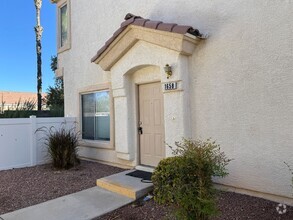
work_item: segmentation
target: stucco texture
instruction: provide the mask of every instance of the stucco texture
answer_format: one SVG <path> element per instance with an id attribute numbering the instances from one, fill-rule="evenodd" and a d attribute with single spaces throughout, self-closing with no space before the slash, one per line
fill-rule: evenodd
<path id="1" fill-rule="evenodd" d="M 143 17 L 166 22 L 190 25 L 210 36 L 198 44 L 192 56 L 187 57 L 177 56 L 177 58 L 184 67 L 179 67 L 173 77 L 182 80 L 185 92 L 181 99 L 180 105 L 186 105 L 185 109 L 176 109 L 176 103 L 172 103 L 173 108 L 166 111 L 165 121 L 171 125 L 177 116 L 186 120 L 182 126 L 186 130 L 177 132 L 175 137 L 179 139 L 180 134 L 203 139 L 210 137 L 218 142 L 228 157 L 234 159 L 229 166 L 229 177 L 214 181 L 230 186 L 285 197 L 292 198 L 291 179 L 290 173 L 284 161 L 293 165 L 293 116 L 292 112 L 293 104 L 293 58 L 293 22 L 290 18 L 293 7 L 293 1 L 265 0 L 261 1 L 249 0 L 217 1 L 209 0 L 205 1 L 191 0 L 181 1 L 175 0 L 163 1 L 155 0 L 144 1 L 128 0 L 103 1 L 89 0 L 85 1 L 71 0 L 71 49 L 58 54 L 59 68 L 64 68 L 65 94 L 65 115 L 80 117 L 79 94 L 88 87 L 113 81 L 114 85 L 124 83 L 113 78 L 113 73 L 105 72 L 90 60 L 118 28 L 125 15 L 130 12 Z M 133 161 L 117 159 L 114 149 L 97 149 L 93 148 L 83 148 L 84 155 L 92 155 L 97 159 L 131 166 L 136 164 L 136 152 L 129 156 Z M 125 58 L 136 55 L 135 60 L 144 59 L 146 55 L 136 54 L 145 52 L 150 57 L 152 52 L 141 49 L 147 44 L 139 42 L 116 64 L 120 67 L 132 67 L 133 60 Z M 161 68 L 158 74 L 162 74 L 162 64 L 170 59 L 175 60 L 173 51 L 166 51 L 166 56 L 161 58 L 153 68 Z M 128 144 L 137 145 L 137 140 L 126 140 Z M 122 154 L 126 148 L 135 149 L 135 146 L 122 146 Z M 145 60 L 140 60 L 141 64 L 150 64 Z M 131 118 L 127 123 L 134 124 Z M 130 139 L 129 135 L 120 138 Z M 174 97 L 181 95 L 173 93 Z"/>

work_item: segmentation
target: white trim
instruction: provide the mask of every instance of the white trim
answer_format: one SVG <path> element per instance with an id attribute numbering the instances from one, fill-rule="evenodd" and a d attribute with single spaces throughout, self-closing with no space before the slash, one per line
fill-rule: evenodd
<path id="1" fill-rule="evenodd" d="M 109 92 L 110 118 L 110 139 L 109 141 L 99 140 L 94 140 L 82 139 L 80 142 L 80 146 L 97 148 L 104 149 L 114 149 L 114 116 L 113 101 L 113 97 L 111 88 L 108 82 L 103 84 L 100 84 L 87 87 L 80 89 L 79 94 L 79 109 L 80 115 L 79 113 L 80 127 L 81 132 L 82 130 L 82 105 L 81 96 L 87 94 L 89 94 L 97 92 L 107 91 Z"/>
<path id="2" fill-rule="evenodd" d="M 57 48 L 58 54 L 59 54 L 67 50 L 71 49 L 71 4 L 70 0 L 60 0 L 57 4 Z M 62 46 L 61 45 L 61 14 L 60 12 L 61 8 L 65 5 L 67 5 L 68 15 L 68 39 L 66 44 Z"/>

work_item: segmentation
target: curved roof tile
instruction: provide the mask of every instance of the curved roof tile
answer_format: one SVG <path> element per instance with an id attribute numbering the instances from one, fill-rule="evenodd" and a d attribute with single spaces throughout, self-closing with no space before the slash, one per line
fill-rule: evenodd
<path id="1" fill-rule="evenodd" d="M 112 37 L 106 41 L 105 45 L 101 48 L 99 49 L 97 53 L 91 60 L 93 62 L 101 56 L 102 54 L 117 37 L 120 33 L 121 33 L 130 25 L 134 25 L 158 30 L 163 31 L 176 33 L 180 34 L 184 34 L 188 33 L 198 37 L 202 37 L 202 35 L 199 31 L 198 29 L 194 29 L 192 26 L 180 25 L 179 25 L 175 23 L 165 23 L 161 21 L 154 21 L 137 16 L 130 13 L 127 13 L 125 17 L 125 21 L 121 23 L 121 24 L 120 28 L 116 31 L 114 33 Z"/>

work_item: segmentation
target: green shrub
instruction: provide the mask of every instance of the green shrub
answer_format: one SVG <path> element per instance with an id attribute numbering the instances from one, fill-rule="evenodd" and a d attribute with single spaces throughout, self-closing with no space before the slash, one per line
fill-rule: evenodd
<path id="1" fill-rule="evenodd" d="M 44 143 L 48 149 L 48 154 L 51 158 L 53 167 L 57 169 L 69 169 L 74 166 L 80 163 L 80 161 L 78 158 L 78 154 L 79 132 L 75 131 L 75 127 L 67 130 L 63 124 L 58 130 L 54 127 L 49 128 L 45 127 L 39 128 L 36 132 L 42 131 L 45 134 Z"/>
<path id="2" fill-rule="evenodd" d="M 159 164 L 152 175 L 152 179 L 154 186 L 154 192 L 155 200 L 160 204 L 173 204 L 176 208 L 176 214 L 179 219 L 192 219 L 201 220 L 206 219 L 217 214 L 215 191 L 212 181 L 212 177 L 215 176 L 223 177 L 228 175 L 225 167 L 230 161 L 220 149 L 219 145 L 209 139 L 206 141 L 196 141 L 184 139 L 181 143 L 176 143 L 177 148 L 173 150 L 174 157 L 164 159 Z"/>
<path id="3" fill-rule="evenodd" d="M 50 117 L 64 117 L 64 106 L 62 105 L 51 105 L 50 108 Z"/>

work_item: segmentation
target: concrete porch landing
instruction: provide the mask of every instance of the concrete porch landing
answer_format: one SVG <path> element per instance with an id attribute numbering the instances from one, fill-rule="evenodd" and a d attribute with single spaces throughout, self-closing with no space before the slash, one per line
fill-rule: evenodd
<path id="1" fill-rule="evenodd" d="M 152 190 L 153 188 L 153 184 L 151 183 L 143 183 L 140 178 L 136 178 L 131 176 L 127 176 L 126 174 L 134 171 L 135 170 L 128 170 L 123 172 L 109 176 L 99 179 L 96 182 L 97 186 L 110 191 L 113 192 L 123 195 L 132 199 L 137 199 L 142 197 Z"/>

